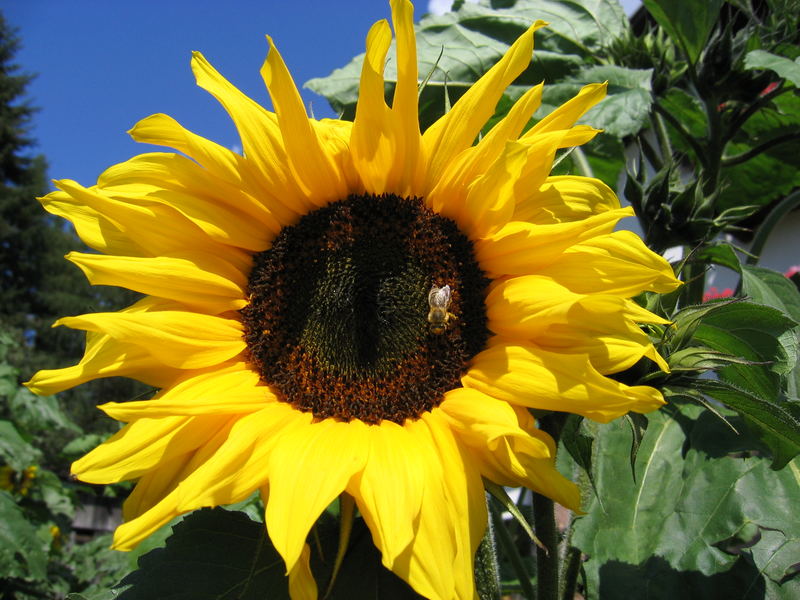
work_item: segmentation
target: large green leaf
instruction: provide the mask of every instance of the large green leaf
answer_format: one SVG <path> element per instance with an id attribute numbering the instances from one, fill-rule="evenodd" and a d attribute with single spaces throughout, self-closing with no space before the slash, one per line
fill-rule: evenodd
<path id="1" fill-rule="evenodd" d="M 682 0 L 678 3 L 674 0 L 643 0 L 644 5 L 656 21 L 684 50 L 691 63 L 696 63 L 717 20 L 723 0 Z"/>
<path id="2" fill-rule="evenodd" d="M 782 78 L 787 80 L 797 87 L 800 87 L 800 57 L 794 60 L 762 50 L 751 50 L 745 57 L 745 68 L 761 70 L 767 69 L 775 72 Z"/>
<path id="3" fill-rule="evenodd" d="M 26 441 L 21 435 L 13 423 L 9 421 L 2 420 L 0 423 L 0 461 L 4 462 L 9 465 L 16 471 L 21 471 L 27 467 L 37 463 L 41 460 L 41 452 Z"/>
<path id="4" fill-rule="evenodd" d="M 167 539 L 166 545 L 142 556 L 139 560 L 139 569 L 129 575 L 119 584 L 120 600 L 150 600 L 154 598 L 183 598 L 194 600 L 277 600 L 289 598 L 284 562 L 272 545 L 263 524 L 250 519 L 243 513 L 216 508 L 198 511 L 188 516 L 175 526 L 173 535 Z M 378 598 L 413 600 L 421 598 L 404 582 L 382 565 L 380 555 L 372 543 L 370 532 L 361 519 L 356 519 L 344 561 L 328 598 L 332 600 L 364 600 Z M 338 543 L 338 529 L 335 519 L 325 513 L 317 526 L 315 538 L 319 542 L 312 547 L 311 565 L 322 594 L 329 579 Z"/>
<path id="5" fill-rule="evenodd" d="M 0 566 L 0 589 L 4 589 L 1 579 L 16 578 L 29 581 L 42 580 L 46 577 L 47 558 L 46 545 L 37 535 L 36 528 L 25 517 L 22 510 L 15 502 L 12 496 L 4 490 L 0 490 Z M 9 581 L 10 592 L 13 597 L 13 585 Z"/>
<path id="6" fill-rule="evenodd" d="M 631 443 L 630 428 L 619 422 L 599 428 L 596 443 L 595 476 L 605 511 L 596 499 L 587 507 L 587 515 L 577 520 L 573 542 L 590 558 L 584 564 L 589 584 L 589 597 L 666 599 L 679 598 L 796 598 L 800 592 L 800 582 L 793 578 L 800 555 L 800 522 L 793 516 L 800 497 L 800 470 L 796 462 L 778 472 L 770 470 L 768 461 L 749 452 L 757 442 L 736 434 L 713 414 L 696 407 L 671 407 L 648 416 L 650 422 L 637 457 L 635 482 L 629 471 L 628 453 Z"/>

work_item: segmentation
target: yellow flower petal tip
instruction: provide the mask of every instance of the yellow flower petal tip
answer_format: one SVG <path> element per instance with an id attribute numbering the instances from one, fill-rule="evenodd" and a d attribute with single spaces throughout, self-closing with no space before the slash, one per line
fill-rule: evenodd
<path id="1" fill-rule="evenodd" d="M 93 284 L 122 286 L 144 294 L 144 299 L 120 311 L 65 317 L 54 323 L 86 332 L 86 354 L 77 366 L 40 372 L 25 384 L 35 393 L 53 393 L 100 377 L 127 376 L 161 389 L 151 400 L 104 404 L 101 408 L 127 425 L 72 466 L 73 476 L 99 483 L 137 479 L 113 546 L 127 550 L 179 514 L 201 507 L 237 503 L 259 489 L 265 502 L 267 532 L 286 562 L 293 598 L 316 597 L 305 537 L 325 506 L 345 492 L 353 498 L 388 566 L 422 595 L 434 598 L 474 598 L 473 556 L 487 523 L 483 480 L 529 487 L 579 511 L 578 488 L 555 470 L 555 442 L 537 428 L 528 408 L 573 412 L 601 421 L 663 405 L 663 397 L 651 387 L 625 385 L 609 377 L 644 357 L 664 365 L 640 324 L 661 322 L 628 300 L 644 290 L 665 291 L 678 285 L 668 265 L 628 232 L 613 232 L 617 221 L 628 214 L 608 187 L 594 178 L 549 175 L 557 150 L 589 141 L 598 131 L 575 122 L 605 94 L 606 84 L 592 84 L 523 134 L 541 99 L 541 86 L 532 90 L 475 145 L 504 90 L 530 62 L 534 32 L 547 24 L 537 20 L 443 117 L 421 134 L 418 122 L 416 48 L 411 2 L 391 0 L 399 76 L 393 101 L 385 102 L 383 69 L 392 34 L 384 21 L 371 29 L 354 122 L 309 119 L 292 78 L 271 38 L 262 73 L 276 112 L 266 110 L 233 86 L 197 51 L 190 62 L 199 85 L 219 100 L 238 128 L 243 153 L 233 152 L 186 129 L 166 115 L 152 115 L 128 132 L 138 141 L 173 147 L 176 152 L 143 154 L 108 170 L 88 189 L 66 179 L 40 201 L 49 212 L 68 219 L 94 254 L 67 254 Z"/>

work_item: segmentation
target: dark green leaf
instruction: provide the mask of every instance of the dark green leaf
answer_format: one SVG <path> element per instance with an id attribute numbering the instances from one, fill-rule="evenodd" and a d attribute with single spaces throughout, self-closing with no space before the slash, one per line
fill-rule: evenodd
<path id="1" fill-rule="evenodd" d="M 777 402 L 773 399 L 764 399 L 728 383 L 723 381 L 705 380 L 696 380 L 695 388 L 736 411 L 743 417 L 754 433 L 773 453 L 773 469 L 781 469 L 792 459 L 800 453 L 800 403 L 789 401 Z"/>
<path id="2" fill-rule="evenodd" d="M 4 490 L 0 490 L 0 565 L 2 565 L 2 578 L 17 578 L 27 580 L 42 580 L 46 577 L 47 558 L 46 545 L 37 535 L 36 529 L 25 517 L 22 510 L 15 502 L 12 496 Z"/>
<path id="3" fill-rule="evenodd" d="M 252 520 L 242 513 L 217 508 L 203 510 L 192 513 L 175 526 L 164 547 L 153 550 L 139 558 L 139 570 L 129 575 L 119 584 L 120 600 L 163 598 L 195 600 L 255 600 L 288 598 L 288 584 L 285 574 L 285 564 L 270 542 L 263 524 Z M 345 558 L 329 598 L 352 600 L 387 598 L 400 600 L 420 598 L 409 586 L 381 564 L 380 554 L 372 543 L 370 532 L 361 519 L 356 519 Z M 321 594 L 325 589 L 338 543 L 338 525 L 332 517 L 324 513 L 317 527 L 322 553 L 312 544 L 312 566 Z"/>
<path id="4" fill-rule="evenodd" d="M 636 482 L 630 476 L 626 456 L 632 440 L 629 428 L 618 422 L 601 427 L 596 438 L 596 478 L 605 509 L 594 499 L 587 508 L 587 515 L 577 521 L 572 542 L 590 557 L 584 564 L 589 583 L 588 598 L 646 598 L 653 600 L 684 598 L 790 599 L 800 596 L 800 581 L 783 579 L 797 560 L 800 537 L 800 522 L 793 517 L 800 495 L 796 465 L 777 472 L 769 469 L 769 462 L 748 452 L 758 443 L 736 434 L 710 413 L 688 405 L 677 411 L 675 406 L 649 415 L 650 423 L 638 454 Z M 763 537 L 742 555 L 728 554 L 715 545 L 732 538 L 749 524 L 757 525 Z"/>
<path id="5" fill-rule="evenodd" d="M 672 0 L 643 0 L 644 5 L 659 25 L 684 49 L 690 62 L 696 63 L 717 20 L 723 0 L 683 0 L 679 2 Z"/>
<path id="6" fill-rule="evenodd" d="M 14 424 L 9 421 L 0 421 L 0 457 L 4 461 L 16 471 L 21 471 L 27 467 L 39 462 L 41 458 L 41 453 L 24 439 L 20 434 Z"/>
<path id="7" fill-rule="evenodd" d="M 699 251 L 697 255 L 697 259 L 704 262 L 720 265 L 728 268 L 738 273 L 741 273 L 741 265 L 737 255 L 733 248 L 730 244 L 721 242 L 706 246 Z"/>
<path id="8" fill-rule="evenodd" d="M 252 521 L 242 514 L 217 508 L 212 510 L 206 509 L 193 513 L 175 527 L 164 548 L 155 549 L 139 558 L 139 570 L 128 575 L 119 585 L 125 589 L 118 595 L 121 600 L 150 600 L 154 598 L 182 598 L 194 600 L 250 599 L 261 600 L 266 597 L 277 599 L 289 597 L 284 563 L 270 543 L 263 525 Z"/>
<path id="9" fill-rule="evenodd" d="M 581 425 L 583 421 L 583 417 L 573 414 L 569 414 L 566 420 L 560 437 L 560 441 L 572 458 L 587 475 L 592 486 L 596 491 L 592 469 L 592 461 L 593 439 L 591 436 L 581 432 Z"/>
<path id="10" fill-rule="evenodd" d="M 780 376 L 790 372 L 796 361 L 796 341 L 789 334 L 796 323 L 780 310 L 750 302 L 736 302 L 725 305 L 724 309 L 707 315 L 696 330 L 694 336 L 696 341 L 715 350 L 756 362 L 770 363 L 764 366 L 750 365 L 732 365 L 720 371 L 720 377 L 764 399 L 776 399 L 781 391 Z"/>
<path id="11" fill-rule="evenodd" d="M 56 396 L 39 397 L 23 387 L 19 387 L 17 391 L 9 400 L 9 407 L 17 423 L 23 427 L 25 431 L 33 433 L 44 430 L 61 429 L 81 434 L 81 429 L 70 419 L 62 409 Z"/>
<path id="12" fill-rule="evenodd" d="M 766 69 L 774 71 L 780 77 L 789 81 L 797 87 L 800 87 L 800 59 L 794 60 L 762 50 L 751 50 L 745 57 L 745 68 L 751 70 L 755 69 L 764 70 Z"/>
<path id="13" fill-rule="evenodd" d="M 686 307 L 682 309 L 672 317 L 673 323 L 673 327 L 669 331 L 668 341 L 670 348 L 674 351 L 684 348 L 691 340 L 702 321 L 712 314 L 727 311 L 731 305 L 740 301 L 737 300 L 729 300 L 712 303 L 708 303 Z"/>
<path id="14" fill-rule="evenodd" d="M 683 371 L 697 371 L 701 372 L 711 370 L 715 370 L 733 364 L 755 365 L 762 364 L 725 353 L 716 351 L 700 346 L 692 346 L 671 354 L 668 358 L 669 365 L 672 372 Z"/>
<path id="15" fill-rule="evenodd" d="M 629 413 L 625 418 L 630 427 L 632 435 L 632 441 L 630 449 L 630 461 L 632 476 L 635 481 L 636 478 L 636 461 L 643 437 L 648 427 L 648 420 L 644 415 L 633 413 Z"/>

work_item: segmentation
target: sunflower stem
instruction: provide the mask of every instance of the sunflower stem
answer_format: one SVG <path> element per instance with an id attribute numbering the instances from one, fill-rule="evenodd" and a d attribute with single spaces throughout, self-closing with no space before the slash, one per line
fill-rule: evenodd
<path id="1" fill-rule="evenodd" d="M 545 551 L 538 549 L 536 553 L 537 565 L 537 600 L 559 600 L 559 578 L 560 564 L 558 547 L 559 539 L 555 516 L 555 506 L 553 501 L 539 493 L 533 493 L 533 513 L 534 529 L 537 536 L 545 546 Z M 557 445 L 564 423 L 565 416 L 561 414 L 550 414 L 539 419 L 539 425 L 542 430 L 551 435 Z"/>
<path id="2" fill-rule="evenodd" d="M 500 600 L 501 594 L 499 567 L 493 522 L 490 518 L 484 536 L 477 550 L 474 563 L 476 585 L 478 596 L 481 600 Z"/>
<path id="3" fill-rule="evenodd" d="M 517 576 L 520 586 L 522 594 L 526 599 L 533 600 L 537 597 L 532 584 L 530 574 L 524 563 L 519 551 L 512 538 L 511 535 L 503 521 L 501 512 L 498 508 L 496 503 L 490 501 L 490 512 L 492 524 L 497 535 L 497 539 L 505 557 L 509 560 L 513 569 Z"/>
<path id="4" fill-rule="evenodd" d="M 542 541 L 546 549 L 543 551 L 538 548 L 536 552 L 537 564 L 537 600 L 558 600 L 558 573 L 559 569 L 558 540 L 555 518 L 554 504 L 552 500 L 535 492 L 533 498 L 533 507 L 534 527 L 538 538 Z"/>
<path id="5" fill-rule="evenodd" d="M 582 561 L 581 551 L 577 548 L 573 547 L 569 547 L 565 559 L 561 592 L 561 600 L 574 600 L 578 578 L 580 574 Z"/>

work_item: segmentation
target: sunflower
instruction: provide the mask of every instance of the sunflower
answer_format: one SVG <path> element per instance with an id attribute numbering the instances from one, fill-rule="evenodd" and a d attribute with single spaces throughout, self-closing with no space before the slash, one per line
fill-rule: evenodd
<path id="1" fill-rule="evenodd" d="M 178 515 L 202 507 L 239 502 L 259 490 L 265 503 L 267 532 L 286 564 L 293 598 L 317 597 L 305 538 L 329 503 L 344 494 L 354 499 L 385 564 L 426 598 L 474 598 L 473 557 L 488 522 L 482 477 L 505 486 L 526 486 L 572 509 L 579 509 L 579 489 L 554 469 L 554 440 L 538 429 L 529 408 L 572 412 L 604 423 L 629 411 L 648 412 L 664 404 L 661 394 L 651 387 L 626 385 L 609 377 L 645 357 L 667 368 L 639 324 L 665 322 L 629 299 L 642 291 L 668 292 L 678 285 L 668 264 L 632 233 L 613 230 L 619 219 L 632 214 L 605 184 L 593 178 L 548 175 L 557 150 L 592 140 L 598 130 L 574 123 L 605 95 L 605 84 L 590 85 L 525 132 L 541 100 L 542 85 L 529 89 L 505 116 L 474 144 L 505 89 L 530 64 L 534 32 L 546 23 L 536 21 L 448 113 L 420 135 L 418 116 L 418 75 L 412 5 L 406 0 L 391 0 L 398 76 L 391 107 L 385 102 L 383 70 L 393 33 L 385 19 L 369 29 L 354 122 L 309 119 L 289 71 L 272 42 L 261 72 L 275 108 L 271 113 L 241 93 L 196 52 L 191 64 L 198 83 L 222 104 L 238 128 L 244 151 L 242 156 L 195 134 L 162 113 L 145 118 L 129 132 L 137 141 L 175 148 L 176 153 L 145 153 L 106 170 L 92 188 L 64 179 L 42 200 L 45 210 L 70 220 L 84 242 L 99 253 L 68 254 L 93 284 L 122 286 L 146 295 L 127 309 L 62 318 L 55 324 L 86 331 L 86 354 L 77 366 L 38 372 L 27 386 L 45 395 L 100 377 L 129 376 L 161 389 L 151 400 L 104 404 L 99 408 L 127 425 L 71 467 L 78 479 L 100 484 L 137 479 L 114 537 L 114 548 L 127 550 Z"/>

